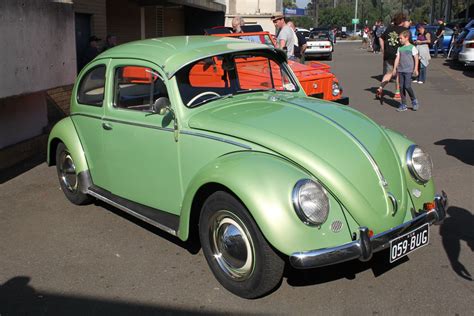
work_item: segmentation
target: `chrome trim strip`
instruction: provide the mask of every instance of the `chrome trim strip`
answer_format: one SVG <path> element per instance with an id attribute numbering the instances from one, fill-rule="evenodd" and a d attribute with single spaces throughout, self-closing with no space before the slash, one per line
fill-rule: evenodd
<path id="1" fill-rule="evenodd" d="M 147 124 L 137 123 L 114 119 L 108 118 L 92 115 L 80 113 L 74 113 L 69 116 L 83 116 L 91 118 L 99 119 L 104 121 L 118 123 L 134 126 L 142 127 L 147 128 L 159 130 L 170 132 L 174 132 L 174 128 L 165 128 Z"/>
<path id="2" fill-rule="evenodd" d="M 96 198 L 105 202 L 106 203 L 118 208 L 119 209 L 152 225 L 166 232 L 175 236 L 178 234 L 175 230 L 168 227 L 162 224 L 152 220 L 126 207 L 107 198 L 91 190 L 87 190 L 87 194 L 88 194 Z"/>
<path id="3" fill-rule="evenodd" d="M 288 100 L 284 101 L 294 105 L 295 105 L 313 112 L 325 118 L 333 123 L 337 126 L 342 130 L 344 131 L 354 139 L 362 150 L 363 152 L 369 160 L 377 174 L 379 178 L 380 182 L 383 186 L 387 188 L 388 184 L 379 167 L 375 160 L 365 145 L 351 132 L 343 126 L 336 121 L 329 117 L 315 110 L 307 108 L 298 104 L 299 103 L 292 102 Z"/>
<path id="4" fill-rule="evenodd" d="M 202 133 L 195 132 L 191 131 L 181 130 L 180 133 L 181 134 L 194 136 L 206 138 L 222 142 L 234 145 L 248 150 L 252 150 L 252 148 L 251 147 L 241 143 L 230 140 L 223 138 L 211 135 L 209 135 Z"/>
<path id="5" fill-rule="evenodd" d="M 392 204 L 393 208 L 392 215 L 395 215 L 398 210 L 398 203 L 394 195 L 390 192 L 387 193 L 387 194 Z"/>
<path id="6" fill-rule="evenodd" d="M 437 225 L 443 221 L 446 215 L 447 199 L 447 194 L 443 191 L 441 195 L 435 195 L 436 208 L 420 214 L 413 219 L 400 225 L 369 238 L 368 235 L 368 229 L 365 227 L 359 227 L 359 239 L 345 244 L 330 248 L 325 248 L 301 252 L 296 252 L 290 255 L 289 259 L 292 266 L 299 269 L 313 268 L 325 266 L 356 259 L 363 261 L 369 260 L 373 253 L 378 252 L 388 247 L 391 240 L 415 229 L 427 223 Z"/>

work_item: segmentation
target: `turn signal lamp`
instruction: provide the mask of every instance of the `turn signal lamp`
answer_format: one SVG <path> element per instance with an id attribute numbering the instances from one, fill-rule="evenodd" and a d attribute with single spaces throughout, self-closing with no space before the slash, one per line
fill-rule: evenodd
<path id="1" fill-rule="evenodd" d="M 373 230 L 369 230 L 368 235 L 370 239 L 374 234 Z"/>
<path id="2" fill-rule="evenodd" d="M 424 203 L 423 208 L 426 211 L 428 211 L 436 208 L 436 206 L 434 202 L 427 202 L 429 203 Z"/>

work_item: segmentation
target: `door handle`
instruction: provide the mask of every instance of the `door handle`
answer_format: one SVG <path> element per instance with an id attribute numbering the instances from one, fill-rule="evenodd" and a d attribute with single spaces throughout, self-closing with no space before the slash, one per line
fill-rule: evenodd
<path id="1" fill-rule="evenodd" d="M 109 123 L 102 123 L 102 125 L 103 129 L 108 130 L 112 130 L 112 125 Z"/>

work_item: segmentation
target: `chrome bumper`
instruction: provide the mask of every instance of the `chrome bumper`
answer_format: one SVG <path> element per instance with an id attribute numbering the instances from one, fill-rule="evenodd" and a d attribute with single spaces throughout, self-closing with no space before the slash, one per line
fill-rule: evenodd
<path id="1" fill-rule="evenodd" d="M 289 258 L 292 266 L 299 269 L 315 268 L 338 263 L 355 259 L 363 261 L 367 261 L 371 259 L 373 253 L 380 251 L 389 247 L 390 240 L 402 235 L 427 223 L 432 224 L 440 224 L 444 219 L 446 215 L 447 197 L 444 190 L 441 195 L 435 195 L 435 208 L 420 214 L 411 220 L 391 229 L 373 236 L 369 238 L 369 229 L 366 227 L 359 227 L 359 240 L 358 240 L 335 247 L 293 253 Z"/>

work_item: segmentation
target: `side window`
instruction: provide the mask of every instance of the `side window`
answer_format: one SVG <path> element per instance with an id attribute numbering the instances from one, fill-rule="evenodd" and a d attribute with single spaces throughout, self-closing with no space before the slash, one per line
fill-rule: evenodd
<path id="1" fill-rule="evenodd" d="M 139 66 L 123 66 L 117 68 L 115 72 L 114 91 L 114 107 L 140 111 L 149 111 L 156 100 L 161 97 L 168 97 L 166 86 L 156 71 L 152 70 L 151 68 Z"/>
<path id="2" fill-rule="evenodd" d="M 80 83 L 77 96 L 77 100 L 79 103 L 94 106 L 102 106 L 104 98 L 105 82 L 105 72 L 106 68 L 103 64 L 92 69 L 87 73 L 83 77 Z"/>

